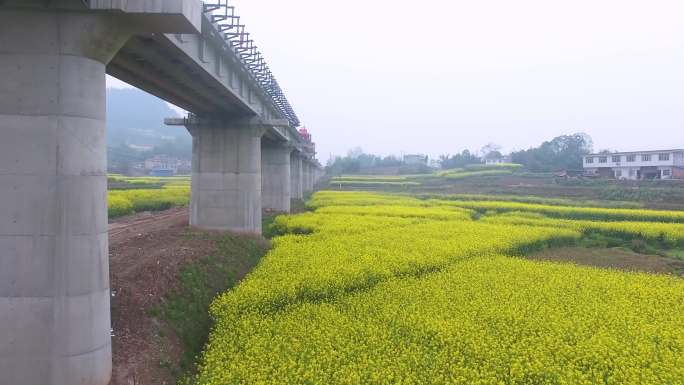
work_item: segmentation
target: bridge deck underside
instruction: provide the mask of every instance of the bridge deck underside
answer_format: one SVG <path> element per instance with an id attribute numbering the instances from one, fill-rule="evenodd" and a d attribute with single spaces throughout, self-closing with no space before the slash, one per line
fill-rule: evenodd
<path id="1" fill-rule="evenodd" d="M 176 105 L 186 110 L 199 115 L 212 114 L 230 117 L 245 117 L 253 114 L 230 90 L 220 85 L 202 68 L 170 44 L 163 35 L 154 35 L 150 36 L 133 36 L 107 66 L 107 73 L 119 79 Z"/>

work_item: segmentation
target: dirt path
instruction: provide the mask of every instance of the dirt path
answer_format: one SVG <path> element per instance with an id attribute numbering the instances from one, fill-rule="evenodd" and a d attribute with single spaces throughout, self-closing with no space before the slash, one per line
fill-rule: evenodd
<path id="1" fill-rule="evenodd" d="M 213 252 L 217 245 L 209 238 L 188 236 L 188 208 L 176 208 L 162 212 L 138 214 L 113 221 L 109 226 L 110 258 L 110 275 L 112 292 L 113 370 L 111 385 L 121 385 L 174 384 L 173 375 L 161 366 L 165 360 L 173 361 L 179 357 L 179 344 L 163 342 L 159 336 L 163 326 L 147 313 L 149 308 L 164 301 L 164 295 L 177 285 L 176 274 L 183 265 Z M 174 340 L 167 337 L 163 341 Z"/>
<path id="2" fill-rule="evenodd" d="M 188 220 L 188 207 L 181 207 L 155 213 L 149 212 L 141 213 L 115 219 L 110 222 L 109 227 L 109 236 L 110 248 L 129 241 L 143 234 L 160 230 L 182 226 L 187 226 Z"/>
<path id="3" fill-rule="evenodd" d="M 636 271 L 663 274 L 670 274 L 684 277 L 684 261 L 676 259 L 653 255 L 639 254 L 632 251 L 619 248 L 594 248 L 572 247 L 564 247 L 562 248 L 553 248 L 545 250 L 539 253 L 526 256 L 527 259 L 569 262 L 584 265 L 606 268 L 611 268 L 630 271 Z"/>

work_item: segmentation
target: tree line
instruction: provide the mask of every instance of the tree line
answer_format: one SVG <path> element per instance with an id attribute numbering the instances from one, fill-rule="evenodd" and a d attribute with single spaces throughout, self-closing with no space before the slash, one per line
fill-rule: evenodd
<path id="1" fill-rule="evenodd" d="M 526 170 L 534 172 L 547 172 L 565 170 L 578 170 L 582 168 L 582 158 L 593 151 L 593 141 L 589 135 L 581 133 L 566 135 L 561 135 L 543 143 L 537 147 L 512 152 L 509 156 L 512 163 L 522 164 Z M 400 173 L 428 172 L 427 166 L 419 170 L 406 166 L 401 158 L 393 155 L 383 157 L 366 153 L 358 147 L 349 151 L 346 156 L 338 156 L 330 159 L 326 167 L 329 173 L 334 175 L 359 173 L 374 169 L 386 167 L 397 167 Z M 493 143 L 489 143 L 478 151 L 471 152 L 467 149 L 453 155 L 449 154 L 440 155 L 437 160 L 439 167 L 443 169 L 461 168 L 471 164 L 483 163 L 487 159 L 493 159 L 502 158 L 501 147 Z"/>

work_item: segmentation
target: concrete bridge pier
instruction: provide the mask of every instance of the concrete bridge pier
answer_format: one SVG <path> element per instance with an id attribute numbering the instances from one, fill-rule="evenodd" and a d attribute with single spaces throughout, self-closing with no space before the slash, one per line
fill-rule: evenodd
<path id="1" fill-rule="evenodd" d="M 261 170 L 262 180 L 262 205 L 264 209 L 281 212 L 290 212 L 291 187 L 291 159 L 292 147 L 276 143 L 270 143 L 262 140 L 261 154 L 262 166 Z"/>
<path id="2" fill-rule="evenodd" d="M 313 191 L 314 187 L 315 170 L 315 166 L 311 163 L 309 163 L 309 173 L 308 184 L 310 191 Z"/>
<path id="3" fill-rule="evenodd" d="M 314 167 L 313 176 L 313 181 L 314 185 L 317 183 L 320 178 L 320 169 L 316 166 Z"/>
<path id="4" fill-rule="evenodd" d="M 108 260 L 105 110 L 105 65 L 132 33 L 122 21 L 93 14 L 0 10 L 0 384 L 45 385 L 107 385 L 111 376 L 110 300 Z"/>
<path id="5" fill-rule="evenodd" d="M 262 207 L 261 138 L 264 132 L 264 127 L 246 120 L 219 121 L 202 122 L 187 128 L 193 137 L 193 149 L 190 212 L 190 225 L 203 229 L 229 231 L 254 234 L 261 234 Z"/>
<path id="6" fill-rule="evenodd" d="M 299 153 L 293 151 L 291 154 L 291 197 L 295 199 L 303 199 L 303 166 L 302 158 L 297 154 Z"/>
<path id="7" fill-rule="evenodd" d="M 305 192 L 312 192 L 313 190 L 313 168 L 311 163 L 308 160 L 304 162 L 304 170 L 303 174 L 304 176 L 303 180 L 304 186 L 303 188 Z"/>
<path id="8" fill-rule="evenodd" d="M 111 375 L 110 298 L 108 260 L 105 110 L 105 66 L 134 33 L 148 30 L 147 16 L 128 17 L 124 8 L 118 8 L 113 12 L 90 12 L 83 1 L 63 0 L 54 2 L 6 0 L 0 2 L 0 385 L 107 385 Z M 166 16 L 147 7 L 147 15 L 154 14 L 154 28 L 180 29 L 176 22 L 165 25 Z M 101 2 L 91 2 L 93 9 L 113 11 Z M 184 20 L 184 15 L 174 14 L 172 20 Z"/>
<path id="9" fill-rule="evenodd" d="M 314 187 L 318 180 L 319 171 L 320 171 L 317 165 L 315 163 L 312 167 L 312 188 Z"/>
<path id="10" fill-rule="evenodd" d="M 308 180 L 309 178 L 309 173 L 310 171 L 308 162 L 306 159 L 302 159 L 302 174 L 301 178 L 302 182 L 302 190 L 304 194 L 310 192 Z"/>
<path id="11" fill-rule="evenodd" d="M 312 191 L 314 190 L 315 178 L 316 166 L 312 163 L 310 163 L 309 166 L 310 171 L 309 174 L 309 179 L 308 181 L 310 190 Z"/>

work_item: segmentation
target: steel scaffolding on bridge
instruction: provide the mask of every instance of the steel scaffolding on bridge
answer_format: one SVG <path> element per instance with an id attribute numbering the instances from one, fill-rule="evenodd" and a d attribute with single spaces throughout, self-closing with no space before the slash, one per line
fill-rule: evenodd
<path id="1" fill-rule="evenodd" d="M 299 120 L 284 94 L 275 77 L 269 68 L 263 55 L 245 30 L 245 25 L 240 23 L 240 16 L 235 14 L 235 7 L 228 4 L 228 0 L 216 0 L 204 3 L 204 12 L 208 14 L 214 26 L 221 35 L 229 47 L 249 71 L 259 85 L 271 99 L 275 108 L 283 114 L 293 127 L 298 127 L 300 124 Z"/>

